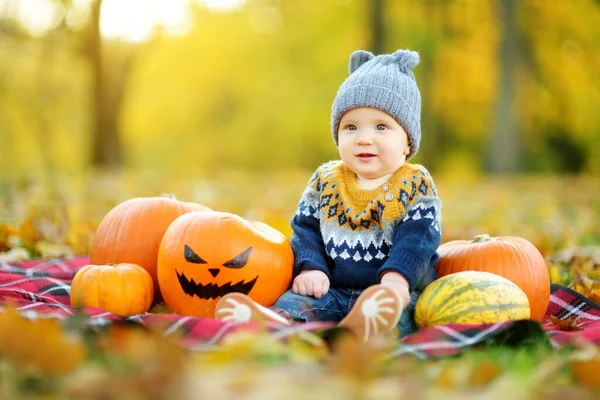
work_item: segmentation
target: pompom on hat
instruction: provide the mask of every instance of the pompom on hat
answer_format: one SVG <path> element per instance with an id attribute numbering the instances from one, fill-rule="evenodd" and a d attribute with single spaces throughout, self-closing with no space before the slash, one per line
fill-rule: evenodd
<path id="1" fill-rule="evenodd" d="M 351 54 L 349 64 L 350 75 L 341 85 L 333 102 L 331 122 L 334 143 L 338 146 L 338 131 L 340 120 L 346 112 L 354 108 L 363 107 L 372 107 L 385 112 L 392 116 L 406 131 L 409 139 L 410 149 L 407 159 L 413 156 L 418 151 L 421 135 L 421 98 L 412 69 L 419 63 L 420 59 L 417 52 L 406 50 L 399 50 L 394 53 L 376 56 L 367 51 L 359 50 Z"/>

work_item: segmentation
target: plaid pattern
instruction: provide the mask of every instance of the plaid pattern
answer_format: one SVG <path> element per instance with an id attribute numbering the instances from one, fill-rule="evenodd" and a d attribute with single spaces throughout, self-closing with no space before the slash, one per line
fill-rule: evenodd
<path id="1" fill-rule="evenodd" d="M 0 311 L 6 303 L 13 303 L 22 316 L 32 319 L 39 318 L 56 318 L 64 320 L 75 316 L 77 310 L 70 306 L 70 284 L 76 272 L 89 263 L 89 257 L 78 257 L 70 259 L 34 260 L 11 265 L 0 261 Z M 87 324 L 92 328 L 105 326 L 116 320 L 136 322 L 153 329 L 158 329 L 182 346 L 191 350 L 202 350 L 209 349 L 225 336 L 239 330 L 259 330 L 263 328 L 256 324 L 245 324 L 239 325 L 209 318 L 199 318 L 166 313 L 156 314 L 147 313 L 130 317 L 121 317 L 93 307 L 86 307 L 82 310 L 88 316 Z M 333 328 L 332 324 L 325 322 L 314 322 L 301 326 L 287 327 L 274 324 L 267 324 L 267 328 L 274 337 L 283 339 L 301 332 L 316 332 Z"/>
<path id="2" fill-rule="evenodd" d="M 553 284 L 550 303 L 542 325 L 529 321 L 517 321 L 492 324 L 464 325 L 452 324 L 428 328 L 403 338 L 390 356 L 398 356 L 410 354 L 423 359 L 453 356 L 461 353 L 463 349 L 492 340 L 509 344 L 519 344 L 540 338 L 548 338 L 551 345 L 557 348 L 582 340 L 600 344 L 600 306 L 578 293 L 566 287 Z M 70 306 L 70 283 L 78 269 L 89 263 L 88 257 L 79 257 L 70 259 L 36 260 L 10 265 L 0 261 L 0 310 L 7 303 L 15 304 L 22 315 L 28 318 L 56 318 L 65 320 L 76 315 L 76 310 Z M 182 346 L 191 350 L 203 350 L 212 348 L 225 336 L 239 330 L 259 330 L 263 328 L 255 324 L 236 325 L 215 319 L 184 316 L 173 314 L 154 314 L 148 313 L 127 318 L 114 315 L 97 308 L 87 307 L 82 310 L 87 315 L 89 327 L 105 326 L 116 320 L 132 321 L 161 331 Z M 334 324 L 329 322 L 311 322 L 291 326 L 267 325 L 270 334 L 282 340 L 302 332 L 310 332 L 327 337 L 329 333 L 336 331 Z M 548 321 L 551 315 L 562 320 L 575 316 L 580 331 L 561 331 Z"/>
<path id="3" fill-rule="evenodd" d="M 594 302 L 577 292 L 563 286 L 553 284 L 550 304 L 546 312 L 545 321 L 543 327 L 549 336 L 554 347 L 559 347 L 575 343 L 583 339 L 583 340 L 600 344 L 600 306 Z M 576 323 L 581 330 L 568 332 L 557 330 L 555 326 L 546 320 L 552 315 L 562 321 L 574 316 Z"/>

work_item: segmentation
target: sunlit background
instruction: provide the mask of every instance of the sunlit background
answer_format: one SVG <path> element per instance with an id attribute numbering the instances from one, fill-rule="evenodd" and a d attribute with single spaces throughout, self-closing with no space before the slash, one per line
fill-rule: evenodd
<path id="1" fill-rule="evenodd" d="M 189 33 L 193 21 L 190 11 L 194 4 L 186 0 L 128 0 L 124 1 L 114 0 L 103 0 L 101 7 L 100 30 L 103 37 L 110 39 L 120 39 L 132 42 L 142 42 L 150 39 L 154 30 L 160 27 L 165 29 L 169 35 L 184 35 Z M 90 8 L 92 0 L 56 1 L 40 0 L 22 0 L 18 1 L 2 0 L 0 6 L 3 10 L 3 18 L 14 18 L 34 37 L 40 37 L 55 29 L 63 22 L 72 27 L 80 27 L 88 22 Z M 244 5 L 244 0 L 198 0 L 197 4 L 215 12 L 231 12 L 239 9 Z"/>
<path id="2" fill-rule="evenodd" d="M 130 197 L 173 192 L 179 197 L 268 222 L 289 235 L 289 221 L 308 177 L 318 165 L 338 156 L 329 131 L 330 106 L 340 84 L 347 75 L 348 56 L 358 48 L 382 54 L 406 47 L 420 52 L 422 62 L 414 70 L 423 98 L 421 149 L 413 161 L 423 164 L 432 172 L 444 203 L 444 239 L 462 237 L 486 231 L 492 234 L 519 234 L 537 240 L 536 244 L 556 248 L 565 242 L 592 242 L 598 239 L 600 160 L 600 4 L 597 0 L 549 1 L 543 0 L 327 0 L 0 0 L 0 220 L 16 225 L 33 214 L 64 208 L 68 236 L 91 230 L 111 206 Z"/>
<path id="3" fill-rule="evenodd" d="M 600 360 L 594 302 L 600 302 L 600 0 L 0 0 L 0 400 L 32 399 L 251 398 L 340 398 L 400 398 L 400 392 L 416 398 L 504 398 L 523 399 L 598 398 Z M 175 315 L 161 302 L 144 314 L 117 321 L 98 308 L 93 319 L 69 306 L 73 268 L 89 263 L 90 245 L 100 221 L 114 206 L 134 197 L 168 195 L 266 223 L 291 237 L 290 222 L 309 177 L 317 166 L 338 156 L 330 133 L 330 109 L 337 89 L 347 75 L 349 54 L 358 48 L 386 54 L 402 47 L 419 51 L 422 62 L 414 69 L 422 96 L 422 143 L 415 160 L 430 169 L 442 202 L 442 242 L 481 235 L 522 237 L 534 244 L 546 260 L 552 282 L 570 286 L 586 296 L 572 301 L 567 291 L 559 290 L 551 303 L 546 335 L 529 321 L 432 330 L 398 347 L 392 334 L 364 346 L 339 330 L 327 331 L 317 323 L 301 329 L 258 329 Z M 489 251 L 484 269 L 501 272 L 501 256 Z M 135 226 L 154 231 L 154 215 L 146 214 Z M 210 237 L 210 242 L 236 243 L 235 228 L 225 237 Z M 141 239 L 117 234 L 119 244 Z M 536 288 L 538 276 L 525 270 Z"/>

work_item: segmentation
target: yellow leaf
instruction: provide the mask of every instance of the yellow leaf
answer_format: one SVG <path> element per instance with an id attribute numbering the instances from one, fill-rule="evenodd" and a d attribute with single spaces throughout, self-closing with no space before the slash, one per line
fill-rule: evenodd
<path id="1" fill-rule="evenodd" d="M 22 317 L 12 305 L 7 305 L 0 315 L 0 354 L 19 367 L 33 368 L 48 374 L 65 374 L 77 367 L 85 358 L 86 352 L 83 344 L 78 337 L 71 336 L 63 329 L 60 321 L 55 319 L 42 319 L 30 320 Z"/>
<path id="2" fill-rule="evenodd" d="M 559 270 L 559 268 L 556 264 L 552 263 L 549 267 L 549 273 L 551 282 L 557 284 L 561 284 L 563 283 L 563 279 L 561 278 L 562 274 Z"/>
<path id="3" fill-rule="evenodd" d="M 597 373 L 600 369 L 600 353 L 595 345 L 587 343 L 583 349 L 573 354 L 571 358 L 570 367 L 575 382 L 585 387 L 597 389 L 600 388 L 600 374 Z"/>
<path id="4" fill-rule="evenodd" d="M 17 230 L 8 224 L 0 224 L 0 253 L 8 250 L 12 247 L 9 239 L 17 234 Z"/>
<path id="5" fill-rule="evenodd" d="M 33 249 L 37 241 L 41 240 L 41 235 L 36 229 L 33 221 L 31 218 L 27 218 L 19 225 L 18 235 L 21 240 L 21 242 L 24 247 Z"/>
<path id="6" fill-rule="evenodd" d="M 494 381 L 497 377 L 503 373 L 502 369 L 498 364 L 491 360 L 484 360 L 475 367 L 472 371 L 470 379 L 470 383 L 473 385 L 486 385 Z"/>
<path id="7" fill-rule="evenodd" d="M 581 269 L 576 269 L 573 274 L 573 281 L 570 287 L 574 290 L 582 294 L 588 298 L 593 302 L 600 303 L 600 283 L 594 281 L 587 276 L 585 272 Z"/>

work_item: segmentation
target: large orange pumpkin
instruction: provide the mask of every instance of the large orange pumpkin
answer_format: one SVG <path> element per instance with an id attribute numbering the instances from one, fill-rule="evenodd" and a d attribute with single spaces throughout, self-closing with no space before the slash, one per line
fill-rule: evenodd
<path id="1" fill-rule="evenodd" d="M 154 282 L 154 293 L 157 300 L 161 298 L 156 272 L 156 263 L 159 245 L 163 235 L 171 223 L 182 214 L 193 211 L 211 211 L 208 207 L 196 203 L 182 202 L 167 196 L 159 197 L 142 197 L 130 199 L 116 206 L 107 213 L 100 223 L 98 227 L 91 245 L 90 254 L 90 264 L 101 264 L 132 263 L 142 266 L 150 275 Z"/>
<path id="2" fill-rule="evenodd" d="M 127 263 L 122 263 L 117 265 L 112 264 L 106 265 L 88 265 L 82 268 L 75 274 L 71 286 L 70 302 L 72 306 L 88 306 L 101 308 L 112 313 L 123 316 L 130 316 L 145 313 L 150 308 L 154 296 L 153 281 L 147 271 L 138 265 Z"/>
<path id="3" fill-rule="evenodd" d="M 541 321 L 548 307 L 550 296 L 550 283 L 549 272 L 544 258 L 534 245 L 525 239 L 513 236 L 491 237 L 485 234 L 475 237 L 473 241 L 463 240 L 455 240 L 442 244 L 438 250 L 440 258 L 435 268 L 439 277 L 457 272 L 471 270 L 489 272 L 505 277 L 520 287 L 527 296 L 531 307 L 531 320 Z"/>
<path id="4" fill-rule="evenodd" d="M 223 212 L 191 212 L 177 218 L 166 231 L 161 243 L 158 256 L 158 279 L 164 300 L 170 309 L 180 314 L 204 317 L 213 317 L 215 305 L 223 295 L 233 292 L 239 292 L 249 295 L 252 299 L 265 306 L 270 306 L 290 287 L 292 275 L 294 258 L 290 243 L 283 234 L 266 224 L 260 222 L 248 221 L 237 215 Z"/>

